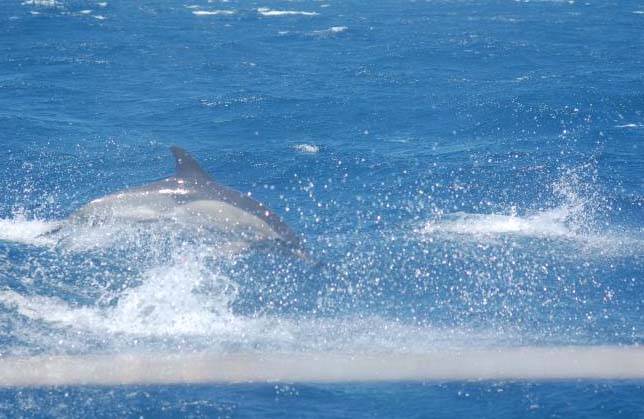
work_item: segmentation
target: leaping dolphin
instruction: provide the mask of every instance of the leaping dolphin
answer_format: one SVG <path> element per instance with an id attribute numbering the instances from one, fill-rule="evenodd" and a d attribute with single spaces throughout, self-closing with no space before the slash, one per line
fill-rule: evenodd
<path id="1" fill-rule="evenodd" d="M 245 194 L 217 183 L 210 175 L 201 168 L 196 160 L 183 149 L 173 145 L 170 149 L 176 160 L 176 175 L 142 186 L 128 189 L 95 199 L 79 209 L 68 218 L 66 225 L 95 225 L 118 220 L 139 222 L 166 219 L 194 224 L 232 235 L 248 243 L 275 243 L 287 248 L 295 255 L 306 259 L 307 253 L 303 246 L 303 240 L 273 211 L 262 203 Z"/>

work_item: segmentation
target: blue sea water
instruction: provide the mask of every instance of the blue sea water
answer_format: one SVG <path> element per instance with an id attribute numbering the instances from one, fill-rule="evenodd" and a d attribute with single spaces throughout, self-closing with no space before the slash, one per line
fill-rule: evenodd
<path id="1" fill-rule="evenodd" d="M 473 0 L 383 1 L 110 0 L 5 0 L 0 3 L 0 351 L 2 356 L 220 352 L 378 352 L 406 354 L 465 348 L 638 345 L 644 343 L 644 7 L 641 1 Z M 564 381 L 530 381 L 246 384 L 7 388 L 0 390 L 0 414 L 5 416 L 138 417 L 186 416 L 201 417 L 644 417 L 642 381 Z M 171 144 L 188 149 L 218 181 L 264 201 L 304 238 L 317 266 L 261 250 L 231 257 L 164 226 L 87 231 L 54 244 L 41 235 L 88 201 L 112 192 L 163 178 L 174 171 Z"/>

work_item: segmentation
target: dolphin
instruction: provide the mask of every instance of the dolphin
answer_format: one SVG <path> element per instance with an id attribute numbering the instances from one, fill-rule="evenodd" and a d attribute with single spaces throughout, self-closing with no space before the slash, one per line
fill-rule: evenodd
<path id="1" fill-rule="evenodd" d="M 173 145 L 170 149 L 176 161 L 176 172 L 173 176 L 145 185 L 127 189 L 92 200 L 72 214 L 65 222 L 65 226 L 94 226 L 117 221 L 136 222 L 151 222 L 161 220 L 170 220 L 220 232 L 246 243 L 263 245 L 274 244 L 303 259 L 307 259 L 308 254 L 304 248 L 302 239 L 272 210 L 262 203 L 252 198 L 249 193 L 242 193 L 216 182 L 207 172 L 203 170 L 195 159 L 183 149 Z"/>

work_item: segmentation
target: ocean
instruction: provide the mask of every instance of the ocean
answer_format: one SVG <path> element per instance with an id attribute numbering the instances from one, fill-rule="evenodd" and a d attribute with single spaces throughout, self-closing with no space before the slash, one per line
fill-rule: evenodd
<path id="1" fill-rule="evenodd" d="M 644 414 L 644 59 L 644 5 L 641 1 L 475 0 L 256 0 L 3 0 L 0 4 L 0 404 L 0 417 L 325 417 L 643 418 Z M 303 240 L 312 260 L 304 261 L 270 247 L 236 252 L 232 244 L 203 230 L 187 231 L 175 222 L 110 223 L 74 230 L 61 237 L 48 234 L 86 202 L 173 175 L 172 145 L 186 149 L 217 182 L 249 194 L 275 211 Z"/>

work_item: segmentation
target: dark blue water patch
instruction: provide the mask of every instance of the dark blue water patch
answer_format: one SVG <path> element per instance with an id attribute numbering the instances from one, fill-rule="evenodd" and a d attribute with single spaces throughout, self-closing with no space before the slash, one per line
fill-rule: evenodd
<path id="1" fill-rule="evenodd" d="M 564 381 L 552 383 L 494 382 L 354 384 L 268 384 L 76 387 L 4 389 L 0 391 L 2 414 L 15 417 L 201 417 L 282 417 L 286 416 L 339 418 L 344 417 L 426 417 L 449 418 L 470 417 L 473 412 L 482 418 L 512 417 L 556 418 L 560 417 L 599 418 L 615 417 L 636 418 L 644 414 L 641 405 L 642 384 L 638 382 L 585 382 Z M 580 404 L 572 404 L 570 400 L 576 400 Z"/>

